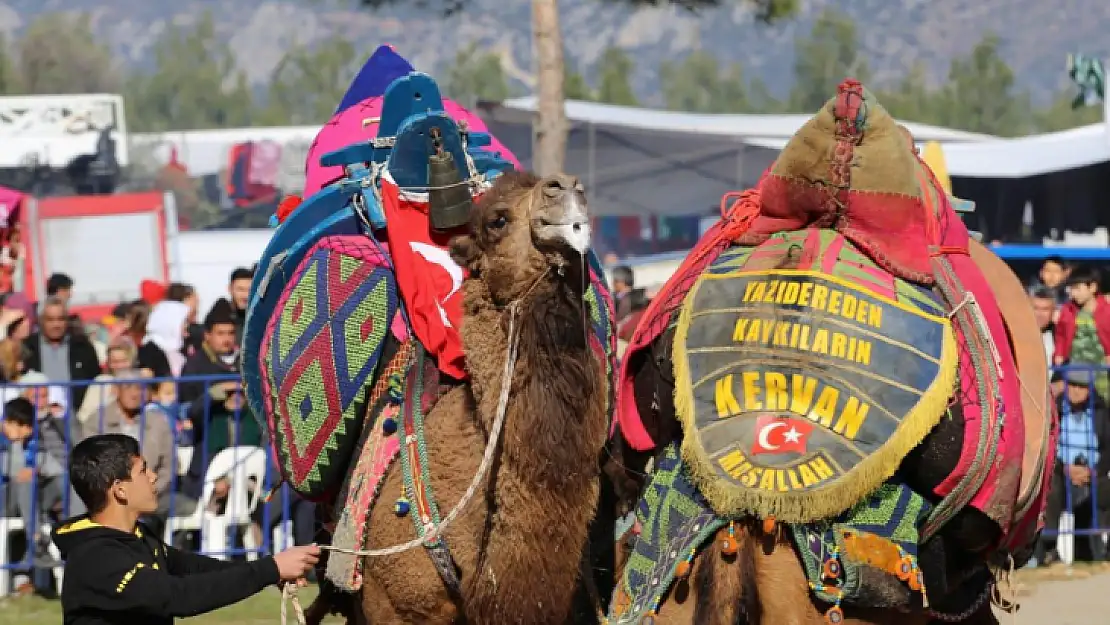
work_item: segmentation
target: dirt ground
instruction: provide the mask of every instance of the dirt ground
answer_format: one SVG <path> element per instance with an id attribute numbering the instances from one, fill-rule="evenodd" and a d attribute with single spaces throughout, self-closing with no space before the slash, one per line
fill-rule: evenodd
<path id="1" fill-rule="evenodd" d="M 1070 569 L 1062 566 L 1045 569 L 1020 571 L 1015 575 L 1020 609 L 1015 616 L 999 612 L 999 620 L 1002 625 L 1027 625 L 1031 624 L 1062 625 L 1101 625 L 1110 621 L 1110 567 L 1103 565 L 1089 566 L 1077 565 Z"/>

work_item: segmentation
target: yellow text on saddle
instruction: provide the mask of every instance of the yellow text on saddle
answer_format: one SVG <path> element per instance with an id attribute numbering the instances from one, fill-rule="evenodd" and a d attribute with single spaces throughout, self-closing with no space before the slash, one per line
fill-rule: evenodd
<path id="1" fill-rule="evenodd" d="M 770 515 L 787 522 L 809 522 L 842 513 L 891 476 L 904 456 L 940 421 L 956 379 L 957 356 L 954 335 L 948 319 L 842 278 L 817 271 L 785 270 L 709 270 L 697 280 L 684 302 L 675 339 L 676 406 L 685 431 L 683 454 L 697 484 L 717 512 L 723 515 Z"/>

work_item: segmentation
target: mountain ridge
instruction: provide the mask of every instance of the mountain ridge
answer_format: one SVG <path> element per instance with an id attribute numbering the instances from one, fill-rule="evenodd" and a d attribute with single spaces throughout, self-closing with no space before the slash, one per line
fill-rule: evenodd
<path id="1" fill-rule="evenodd" d="M 965 54 L 989 32 L 1001 37 L 1001 53 L 1013 70 L 1018 84 L 1043 105 L 1069 85 L 1064 62 L 1069 51 L 1106 56 L 1110 45 L 1104 34 L 1110 29 L 1110 3 L 1103 0 L 848 0 L 805 0 L 797 17 L 771 27 L 755 23 L 751 11 L 735 3 L 696 14 L 672 7 L 636 9 L 596 0 L 560 0 L 561 19 L 568 59 L 589 78 L 601 54 L 610 46 L 622 47 L 637 61 L 632 83 L 646 106 L 662 105 L 657 71 L 662 61 L 679 59 L 696 50 L 709 51 L 724 64 L 739 63 L 748 79 L 759 77 L 777 97 L 786 95 L 791 84 L 794 37 L 806 35 L 820 12 L 831 5 L 856 21 L 861 51 L 877 84 L 889 84 L 899 79 L 915 61 L 924 63 L 930 83 L 943 83 L 952 59 Z M 422 12 L 404 5 L 373 12 L 339 0 L 271 0 L 255 3 L 237 3 L 224 0 L 182 0 L 172 3 L 133 0 L 0 0 L 0 32 L 11 40 L 41 13 L 59 11 L 89 14 L 95 33 L 108 43 L 122 65 L 141 67 L 148 64 L 151 47 L 170 25 L 188 25 L 210 10 L 217 19 L 217 32 L 232 48 L 240 68 L 255 86 L 266 82 L 285 51 L 295 44 L 313 45 L 337 34 L 355 42 L 364 56 L 380 43 L 391 43 L 418 68 L 433 72 L 450 63 L 459 49 L 472 42 L 501 54 L 509 75 L 526 84 L 531 63 L 529 3 L 498 0 L 472 0 L 467 11 L 447 18 Z"/>

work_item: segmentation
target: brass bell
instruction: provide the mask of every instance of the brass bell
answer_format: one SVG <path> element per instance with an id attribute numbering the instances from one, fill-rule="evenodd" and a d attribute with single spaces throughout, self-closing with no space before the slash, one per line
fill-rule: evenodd
<path id="1" fill-rule="evenodd" d="M 452 155 L 447 150 L 438 150 L 428 158 L 429 202 L 429 214 L 431 227 L 437 230 L 449 230 L 468 224 L 473 200 L 468 185 L 462 181 Z"/>

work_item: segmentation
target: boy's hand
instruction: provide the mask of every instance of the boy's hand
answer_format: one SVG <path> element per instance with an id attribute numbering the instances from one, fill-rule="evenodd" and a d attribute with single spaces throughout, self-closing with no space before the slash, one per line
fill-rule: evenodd
<path id="1" fill-rule="evenodd" d="M 315 544 L 310 546 L 293 547 L 274 556 L 279 572 L 280 580 L 285 581 L 295 581 L 305 576 L 319 560 L 320 550 Z"/>
<path id="2" fill-rule="evenodd" d="M 33 469 L 29 467 L 21 469 L 17 474 L 15 478 L 17 482 L 22 483 L 29 483 L 33 478 Z"/>

